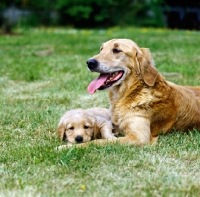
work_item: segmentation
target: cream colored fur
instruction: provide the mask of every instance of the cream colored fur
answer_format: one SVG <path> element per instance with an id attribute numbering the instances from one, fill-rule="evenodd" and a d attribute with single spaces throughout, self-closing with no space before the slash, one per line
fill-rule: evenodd
<path id="1" fill-rule="evenodd" d="M 111 122 L 111 116 L 109 110 L 104 108 L 96 107 L 97 108 L 81 109 L 76 109 L 68 111 L 62 116 L 59 122 L 57 131 L 60 138 L 62 140 L 67 142 L 67 145 L 63 145 L 58 148 L 60 149 L 71 146 L 74 144 L 87 142 L 98 138 L 109 139 L 113 139 L 117 138 L 114 135 L 113 131 L 113 126 Z M 83 140 L 81 141 L 76 141 L 77 136 Z"/>

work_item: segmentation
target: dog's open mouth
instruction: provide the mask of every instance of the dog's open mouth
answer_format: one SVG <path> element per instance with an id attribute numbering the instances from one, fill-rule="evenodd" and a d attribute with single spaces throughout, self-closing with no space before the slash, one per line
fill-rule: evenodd
<path id="1" fill-rule="evenodd" d="M 94 79 L 89 85 L 88 88 L 88 92 L 91 94 L 95 93 L 96 90 L 103 90 L 110 87 L 116 82 L 121 79 L 124 73 L 124 71 L 116 71 L 112 73 L 101 73 L 98 78 Z"/>

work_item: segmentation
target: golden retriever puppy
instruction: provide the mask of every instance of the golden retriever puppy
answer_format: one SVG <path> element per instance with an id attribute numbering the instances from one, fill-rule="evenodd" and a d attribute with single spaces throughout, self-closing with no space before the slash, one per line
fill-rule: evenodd
<path id="1" fill-rule="evenodd" d="M 200 129 L 200 87 L 183 86 L 172 83 L 165 80 L 155 67 L 150 51 L 146 48 L 140 48 L 134 41 L 127 39 L 112 39 L 103 44 L 100 49 L 100 53 L 87 60 L 87 65 L 90 71 L 100 73 L 99 77 L 93 80 L 88 87 L 88 91 L 91 95 L 97 90 L 103 90 L 108 89 L 110 104 L 110 108 L 112 115 L 112 122 L 117 125 L 125 134 L 125 136 L 115 139 L 109 140 L 109 142 L 118 142 L 121 144 L 131 144 L 144 145 L 156 142 L 159 134 L 168 132 L 173 129 L 184 131 L 195 129 Z M 108 141 L 103 140 L 97 140 L 93 143 L 102 144 Z"/>
<path id="2" fill-rule="evenodd" d="M 59 149 L 72 146 L 73 144 L 77 144 L 87 142 L 91 140 L 99 138 L 108 139 L 114 139 L 115 137 L 113 133 L 113 126 L 111 122 L 111 116 L 109 110 L 104 108 L 96 107 L 98 108 L 80 109 L 76 109 L 68 111 L 62 116 L 58 125 L 58 127 L 57 131 L 60 138 L 62 140 L 67 142 L 67 146 L 65 145 L 60 147 Z"/>

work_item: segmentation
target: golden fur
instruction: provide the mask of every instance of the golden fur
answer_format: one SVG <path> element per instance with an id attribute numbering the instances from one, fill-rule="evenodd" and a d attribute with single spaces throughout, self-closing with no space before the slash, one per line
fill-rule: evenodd
<path id="1" fill-rule="evenodd" d="M 57 131 L 60 138 L 62 140 L 67 142 L 67 145 L 61 146 L 60 145 L 59 149 L 72 146 L 74 144 L 80 143 L 87 142 L 93 139 L 101 138 L 106 139 L 115 139 L 114 135 L 112 131 L 113 130 L 113 126 L 111 122 L 111 116 L 109 110 L 104 108 L 96 107 L 97 108 L 81 109 L 76 109 L 68 111 L 62 116 L 59 122 Z"/>
<path id="2" fill-rule="evenodd" d="M 108 41 L 102 45 L 100 53 L 89 59 L 87 62 L 89 70 L 93 72 L 106 73 L 115 73 L 115 71 L 123 72 L 123 76 L 115 82 L 109 87 L 109 80 L 104 83 L 100 89 L 105 89 L 107 84 L 109 92 L 110 108 L 112 115 L 112 122 L 117 125 L 126 135 L 113 140 L 96 140 L 92 143 L 101 144 L 107 142 L 118 142 L 121 144 L 131 144 L 144 145 L 156 142 L 159 134 L 168 132 L 173 129 L 180 131 L 185 131 L 194 129 L 200 129 L 200 87 L 182 86 L 166 81 L 154 66 L 154 62 L 148 48 L 140 48 L 136 43 L 131 40 L 125 39 L 114 39 L 109 41 Z M 112 77 L 110 79 L 112 82 Z"/>

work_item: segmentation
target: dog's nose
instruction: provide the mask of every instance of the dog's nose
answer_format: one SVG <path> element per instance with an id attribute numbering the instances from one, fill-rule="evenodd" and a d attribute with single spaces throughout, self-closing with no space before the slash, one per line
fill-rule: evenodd
<path id="1" fill-rule="evenodd" d="M 98 66 L 98 64 L 97 60 L 93 59 L 88 59 L 90 60 L 86 60 L 88 61 L 86 62 L 88 66 L 89 69 L 93 69 Z"/>
<path id="2" fill-rule="evenodd" d="M 78 144 L 79 143 L 83 142 L 83 137 L 79 135 L 77 136 L 76 136 L 75 140 Z"/>

